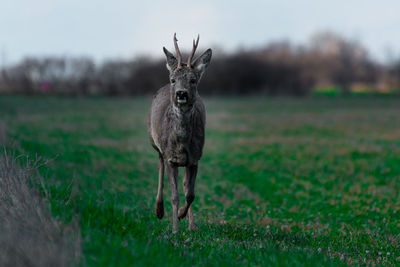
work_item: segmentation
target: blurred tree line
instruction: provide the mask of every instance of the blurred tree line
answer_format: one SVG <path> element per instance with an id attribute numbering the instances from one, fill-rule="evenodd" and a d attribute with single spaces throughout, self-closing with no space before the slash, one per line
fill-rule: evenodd
<path id="1" fill-rule="evenodd" d="M 306 95 L 316 88 L 339 88 L 343 94 L 347 94 L 354 90 L 369 90 L 383 92 L 398 90 L 400 82 L 400 60 L 394 60 L 390 63 L 383 64 L 371 59 L 366 49 L 359 43 L 353 40 L 348 40 L 336 34 L 328 32 L 314 34 L 307 45 L 294 46 L 287 42 L 270 43 L 264 47 L 237 51 L 233 53 L 214 51 L 213 61 L 200 84 L 199 90 L 203 95 L 222 94 Z M 103 95 L 108 96 L 153 94 L 156 90 L 168 82 L 168 73 L 160 48 L 160 60 L 148 59 L 141 57 L 125 61 L 120 60 L 108 61 L 97 65 L 89 58 L 52 57 L 42 58 L 30 57 L 15 65 L 2 69 L 0 77 L 0 92 L 23 94 L 76 95 Z"/>

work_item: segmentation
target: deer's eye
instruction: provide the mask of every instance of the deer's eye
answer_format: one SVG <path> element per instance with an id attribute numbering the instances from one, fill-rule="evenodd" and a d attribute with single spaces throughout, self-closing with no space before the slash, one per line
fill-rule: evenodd
<path id="1" fill-rule="evenodd" d="M 171 79 L 171 84 L 175 84 L 176 80 L 175 82 L 175 79 Z"/>
<path id="2" fill-rule="evenodd" d="M 192 84 L 196 84 L 196 79 L 191 79 L 190 82 Z"/>

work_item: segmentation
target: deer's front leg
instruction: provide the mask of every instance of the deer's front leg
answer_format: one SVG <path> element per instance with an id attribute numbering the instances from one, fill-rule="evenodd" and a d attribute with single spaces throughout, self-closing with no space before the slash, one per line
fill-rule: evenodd
<path id="1" fill-rule="evenodd" d="M 194 200 L 195 196 L 194 192 L 196 176 L 197 176 L 198 164 L 194 164 L 187 167 L 186 168 L 183 182 L 186 200 L 185 204 L 179 211 L 179 213 L 178 218 L 181 219 L 185 217 L 188 213 L 189 225 L 189 229 L 193 230 L 197 229 L 194 223 L 194 218 L 191 204 Z"/>
<path id="2" fill-rule="evenodd" d="M 160 152 L 159 154 L 159 158 L 158 165 L 159 170 L 158 181 L 158 190 L 156 200 L 156 214 L 159 219 L 162 219 L 164 215 L 164 202 L 163 197 L 164 177 L 164 161 L 162 156 Z"/>
<path id="3" fill-rule="evenodd" d="M 173 165 L 169 162 L 165 162 L 167 174 L 171 192 L 171 200 L 173 212 L 172 218 L 173 220 L 173 233 L 177 233 L 178 231 L 178 213 L 179 199 L 177 182 L 178 178 L 178 167 Z"/>

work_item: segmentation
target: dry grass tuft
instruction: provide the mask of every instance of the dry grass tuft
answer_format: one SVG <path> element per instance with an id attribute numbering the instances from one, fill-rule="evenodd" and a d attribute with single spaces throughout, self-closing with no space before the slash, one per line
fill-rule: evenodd
<path id="1" fill-rule="evenodd" d="M 0 145 L 4 145 L 6 142 L 6 135 L 5 122 L 0 120 Z"/>
<path id="2" fill-rule="evenodd" d="M 77 262 L 80 255 L 80 234 L 76 227 L 63 225 L 56 221 L 50 214 L 47 203 L 41 198 L 36 190 L 28 185 L 35 182 L 32 177 L 36 177 L 32 171 L 36 170 L 39 165 L 38 161 L 34 162 L 34 166 L 28 166 L 24 168 L 19 167 L 16 163 L 16 159 L 9 156 L 5 152 L 0 157 L 0 266 L 70 266 Z"/>

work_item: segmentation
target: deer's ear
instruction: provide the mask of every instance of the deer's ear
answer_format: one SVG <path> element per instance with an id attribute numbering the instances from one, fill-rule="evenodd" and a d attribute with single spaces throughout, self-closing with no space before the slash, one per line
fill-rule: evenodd
<path id="1" fill-rule="evenodd" d="M 208 66 L 211 60 L 212 54 L 212 50 L 210 49 L 208 49 L 200 56 L 196 59 L 192 65 L 192 66 L 196 71 L 200 73 L 200 77 L 204 72 L 205 70 Z"/>
<path id="2" fill-rule="evenodd" d="M 177 66 L 177 60 L 174 55 L 170 52 L 164 47 L 163 46 L 163 50 L 166 56 L 166 57 L 167 64 L 166 65 L 168 70 L 170 71 L 174 70 Z"/>

